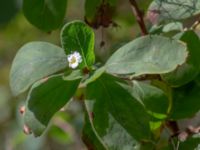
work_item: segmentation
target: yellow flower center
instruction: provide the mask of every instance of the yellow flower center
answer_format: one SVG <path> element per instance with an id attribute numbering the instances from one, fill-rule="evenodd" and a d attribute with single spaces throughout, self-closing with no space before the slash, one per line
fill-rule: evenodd
<path id="1" fill-rule="evenodd" d="M 75 56 L 73 56 L 70 62 L 70 64 L 73 64 L 77 62 L 75 61 L 77 61 Z"/>

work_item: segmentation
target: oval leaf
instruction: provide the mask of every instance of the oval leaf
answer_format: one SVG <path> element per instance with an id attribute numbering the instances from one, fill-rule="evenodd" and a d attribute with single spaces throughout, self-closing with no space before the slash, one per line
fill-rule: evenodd
<path id="1" fill-rule="evenodd" d="M 199 38 L 194 31 L 190 30 L 192 31 L 187 31 L 179 34 L 174 37 L 177 38 L 186 43 L 188 48 L 188 53 L 189 53 L 187 61 L 182 65 L 178 67 L 177 68 L 177 69 L 172 72 L 165 74 L 162 75 L 162 79 L 168 83 L 170 85 L 176 87 L 181 86 L 188 83 L 194 79 L 195 78 L 196 78 L 199 73 L 200 69 L 200 58 L 199 60 L 200 52 L 200 42 Z"/>
<path id="2" fill-rule="evenodd" d="M 40 79 L 58 71 L 65 68 L 67 65 L 67 57 L 65 54 L 63 49 L 55 45 L 44 42 L 32 42 L 25 45 L 18 51 L 17 55 L 16 55 L 11 68 L 10 77 L 10 83 L 11 89 L 14 95 L 17 95 L 23 92 L 28 89 L 28 87 L 36 81 Z"/>
<path id="3" fill-rule="evenodd" d="M 23 11 L 25 16 L 29 21 L 31 23 L 40 29 L 48 32 L 61 26 L 62 25 L 66 10 L 67 0 L 28 0 L 24 0 L 23 3 Z"/>
<path id="4" fill-rule="evenodd" d="M 70 99 L 74 94 L 81 80 L 65 81 L 62 79 L 62 75 L 56 75 L 54 76 L 47 78 L 49 79 L 44 79 L 35 83 L 32 87 L 29 93 L 27 100 L 24 117 L 24 121 L 25 125 L 29 127 L 35 136 L 40 136 L 48 125 L 49 122 L 53 115 L 63 107 Z"/>
<path id="5" fill-rule="evenodd" d="M 150 136 L 149 117 L 144 108 L 140 103 L 129 94 L 127 90 L 122 87 L 115 78 L 105 74 L 87 86 L 86 95 L 85 105 L 88 112 L 91 123 L 94 129 L 105 146 L 109 149 L 121 150 L 126 148 L 129 149 L 133 149 L 138 146 L 137 140 L 149 140 Z"/>
<path id="6" fill-rule="evenodd" d="M 66 54 L 69 54 L 73 52 L 74 51 L 78 51 L 81 55 L 83 59 L 82 63 L 81 64 L 82 67 L 89 67 L 93 64 L 95 60 L 94 49 L 94 33 L 91 28 L 87 26 L 87 25 L 80 21 L 74 21 L 65 25 L 62 30 L 61 35 L 61 41 L 62 45 L 65 50 Z"/>
<path id="7" fill-rule="evenodd" d="M 106 64 L 106 68 L 107 72 L 111 73 L 120 74 L 134 74 L 134 76 L 136 76 L 144 74 L 161 74 L 170 72 L 174 70 L 177 66 L 182 64 L 186 61 L 187 53 L 186 49 L 187 49 L 186 45 L 185 44 L 175 40 L 168 38 L 160 36 L 146 36 L 139 38 L 123 46 L 114 53 L 107 62 Z"/>

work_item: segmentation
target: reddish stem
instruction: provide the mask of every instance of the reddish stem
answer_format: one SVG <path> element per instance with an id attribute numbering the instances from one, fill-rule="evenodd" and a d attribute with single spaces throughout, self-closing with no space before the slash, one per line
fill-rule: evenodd
<path id="1" fill-rule="evenodd" d="M 139 8 L 137 4 L 136 0 L 129 0 L 131 4 L 132 9 L 138 23 L 140 27 L 142 35 L 147 35 L 148 33 L 146 26 L 144 22 L 143 15 L 143 13 Z"/>

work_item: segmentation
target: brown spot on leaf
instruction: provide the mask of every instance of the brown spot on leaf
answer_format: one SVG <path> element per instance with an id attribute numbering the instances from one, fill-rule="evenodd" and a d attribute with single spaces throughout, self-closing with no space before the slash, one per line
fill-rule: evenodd
<path id="1" fill-rule="evenodd" d="M 25 112 L 25 106 L 21 106 L 19 109 L 20 114 L 23 115 Z"/>

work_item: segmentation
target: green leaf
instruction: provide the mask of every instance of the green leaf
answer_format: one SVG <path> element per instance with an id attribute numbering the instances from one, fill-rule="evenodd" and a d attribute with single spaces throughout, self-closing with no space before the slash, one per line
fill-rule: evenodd
<path id="1" fill-rule="evenodd" d="M 55 29 L 59 28 L 62 25 L 65 15 L 67 3 L 67 0 L 24 0 L 23 3 L 23 11 L 25 16 L 29 21 L 31 23 L 40 29 L 48 32 Z"/>
<path id="2" fill-rule="evenodd" d="M 115 78 L 105 74 L 103 74 L 100 78 L 88 85 L 86 91 L 86 98 L 85 103 L 92 126 L 105 146 L 110 150 L 115 149 L 115 150 L 132 149 L 139 146 L 136 140 L 140 141 L 141 140 L 150 140 L 151 136 L 150 131 L 149 121 L 149 117 L 144 108 L 135 98 L 131 96 L 128 91 L 121 86 L 121 82 Z"/>
<path id="3" fill-rule="evenodd" d="M 69 54 L 73 52 L 74 51 L 78 51 L 81 55 L 83 59 L 82 64 L 81 62 L 81 67 L 89 67 L 93 64 L 95 60 L 94 49 L 94 33 L 91 28 L 87 26 L 87 25 L 80 21 L 74 21 L 69 23 L 64 26 L 61 32 L 61 41 L 62 45 L 65 50 L 66 54 Z"/>
<path id="4" fill-rule="evenodd" d="M 49 122 L 53 115 L 63 107 L 70 99 L 74 94 L 80 82 L 80 80 L 68 81 L 64 81 L 62 78 L 62 74 L 60 75 L 55 75 L 43 80 L 36 82 L 32 87 L 29 93 L 27 100 L 25 112 L 24 117 L 24 123 L 31 129 L 35 136 L 40 136 L 48 125 Z"/>
<path id="5" fill-rule="evenodd" d="M 200 13 L 200 1 L 198 0 L 154 0 L 151 4 L 148 11 L 150 12 L 148 13 L 152 13 L 152 16 L 149 16 L 151 21 L 152 19 L 155 20 L 151 22 L 159 22 L 169 20 L 167 21 L 176 20 L 180 20 L 185 19 L 192 16 L 196 15 Z M 154 15 L 154 18 L 150 18 L 153 17 Z"/>
<path id="6" fill-rule="evenodd" d="M 149 30 L 149 34 L 153 34 L 151 35 L 155 34 L 159 35 L 160 34 L 164 31 L 163 30 L 164 25 L 158 25 L 156 24 L 152 26 Z"/>
<path id="7" fill-rule="evenodd" d="M 198 85 L 194 82 L 192 82 L 182 87 L 175 89 L 174 88 L 173 95 L 173 102 L 171 111 L 170 116 L 170 118 L 175 120 L 187 118 L 193 117 L 200 109 L 199 101 L 200 93 L 200 86 Z"/>
<path id="8" fill-rule="evenodd" d="M 162 75 L 162 79 L 170 85 L 170 86 L 175 87 L 179 87 L 186 84 L 192 80 L 198 75 L 198 71 L 193 65 L 186 63 L 178 67 L 177 68 L 176 70 L 170 73 Z"/>
<path id="9" fill-rule="evenodd" d="M 72 134 L 71 136 L 70 133 L 67 132 L 63 129 L 55 125 L 53 125 L 48 131 L 48 137 L 50 138 L 54 141 L 60 144 L 71 144 L 73 140 Z"/>
<path id="10" fill-rule="evenodd" d="M 183 29 L 183 24 L 180 22 L 172 22 L 168 24 L 163 27 L 162 31 L 165 32 L 178 31 L 182 31 Z"/>
<path id="11" fill-rule="evenodd" d="M 179 31 L 183 31 L 183 24 L 180 22 L 171 22 L 165 25 L 158 25 L 156 24 L 151 27 L 149 31 L 150 34 L 155 34 L 160 35 L 158 34 L 166 33 L 164 34 L 168 33 L 167 35 L 168 37 L 172 37 L 168 35 L 169 34 L 168 32 L 172 33 L 171 34 L 175 33 Z"/>
<path id="12" fill-rule="evenodd" d="M 17 95 L 23 92 L 28 89 L 31 84 L 40 79 L 56 72 L 60 70 L 65 68 L 67 65 L 67 57 L 65 54 L 63 49 L 59 47 L 49 43 L 43 42 L 32 42 L 25 45 L 20 49 L 15 57 L 11 68 L 10 77 L 10 83 L 11 89 L 14 95 Z"/>
<path id="13" fill-rule="evenodd" d="M 117 74 L 134 74 L 134 76 L 136 76 L 144 74 L 160 74 L 167 73 L 172 71 L 179 65 L 183 64 L 186 60 L 187 55 L 186 46 L 184 43 L 168 38 L 165 37 L 152 35 L 153 36 L 146 36 L 139 38 L 136 39 L 123 46 L 114 53 L 109 59 L 106 64 L 106 68 L 107 72 Z"/>
<path id="14" fill-rule="evenodd" d="M 132 86 L 122 85 L 122 87 L 123 87 L 144 106 L 150 117 L 150 127 L 152 132 L 154 132 L 155 136 L 156 139 L 160 133 L 160 128 L 162 125 L 165 118 L 166 120 L 169 107 L 169 103 L 167 95 L 164 92 L 164 91 L 154 86 L 144 82 L 138 81 L 133 81 L 133 85 Z M 143 146 L 150 150 L 152 148 L 148 147 L 153 143 L 147 143 L 144 145 Z M 154 146 L 153 145 L 152 150 Z"/>
<path id="15" fill-rule="evenodd" d="M 97 80 L 105 71 L 105 67 L 104 66 L 96 70 L 85 80 L 83 84 L 87 85 L 88 84 Z"/>
<path id="16" fill-rule="evenodd" d="M 86 145 L 88 149 L 95 150 L 106 150 L 106 148 L 104 146 L 98 138 L 93 130 L 87 114 L 85 114 L 85 122 L 82 132 L 82 139 L 85 144 Z"/>
<path id="17" fill-rule="evenodd" d="M 199 60 L 200 52 L 200 42 L 199 38 L 194 31 L 190 30 L 182 33 L 180 33 L 174 38 L 177 38 L 186 43 L 187 45 L 187 49 L 189 54 L 186 62 L 180 66 L 176 67 L 178 68 L 172 72 L 165 74 L 162 75 L 162 79 L 168 83 L 170 85 L 176 87 L 181 86 L 195 79 L 199 73 L 200 69 L 200 58 Z"/>
<path id="18" fill-rule="evenodd" d="M 169 104 L 167 95 L 160 89 L 156 87 L 149 84 L 143 82 L 133 81 L 133 84 L 132 91 L 131 91 L 135 98 L 137 98 L 145 107 L 145 108 L 153 114 L 157 114 L 155 113 L 166 115 L 167 113 L 168 108 Z"/>
<path id="19" fill-rule="evenodd" d="M 70 73 L 68 72 L 65 73 L 63 77 L 64 80 L 68 81 L 73 80 L 82 79 L 84 75 L 83 74 L 82 70 L 78 70 L 80 69 L 76 70 L 70 70 Z"/>

